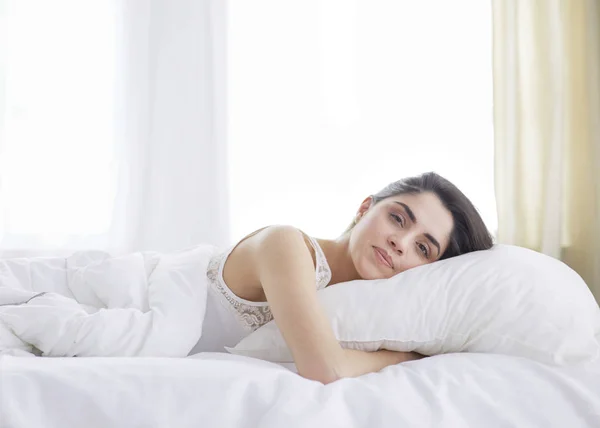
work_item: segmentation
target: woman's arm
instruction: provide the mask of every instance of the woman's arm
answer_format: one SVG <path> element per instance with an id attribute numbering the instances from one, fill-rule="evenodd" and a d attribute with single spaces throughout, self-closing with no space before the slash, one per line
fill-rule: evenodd
<path id="1" fill-rule="evenodd" d="M 315 269 L 311 254 L 301 232 L 290 226 L 272 226 L 257 234 L 253 244 L 252 259 L 275 320 L 292 353 L 299 375 L 325 383 L 332 382 L 343 377 L 352 377 L 379 370 L 389 365 L 418 358 L 418 354 L 387 351 L 367 352 L 346 350 L 341 347 L 318 300 L 315 285 Z"/>

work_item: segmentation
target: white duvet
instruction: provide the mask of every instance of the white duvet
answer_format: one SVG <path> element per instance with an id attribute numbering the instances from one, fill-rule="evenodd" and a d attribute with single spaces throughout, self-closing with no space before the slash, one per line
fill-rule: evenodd
<path id="1" fill-rule="evenodd" d="M 67 258 L 0 259 L 0 354 L 23 355 L 34 352 L 49 356 L 133 356 L 186 357 L 201 335 L 206 305 L 206 268 L 215 248 L 206 244 L 174 253 L 139 252 L 112 258 L 106 253 L 93 251 L 79 252 Z"/>
<path id="2" fill-rule="evenodd" d="M 101 428 L 147 428 L 154 427 L 177 428 L 195 427 L 236 428 L 262 427 L 266 428 L 335 427 L 351 428 L 418 427 L 453 428 L 469 427 L 480 428 L 512 427 L 527 428 L 600 428 L 600 364 L 575 367 L 553 367 L 522 358 L 488 354 L 448 354 L 388 367 L 381 372 L 335 382 L 326 386 L 306 379 L 274 363 L 228 354 L 206 353 L 183 359 L 163 358 L 32 358 L 0 357 L 0 428 Z"/>

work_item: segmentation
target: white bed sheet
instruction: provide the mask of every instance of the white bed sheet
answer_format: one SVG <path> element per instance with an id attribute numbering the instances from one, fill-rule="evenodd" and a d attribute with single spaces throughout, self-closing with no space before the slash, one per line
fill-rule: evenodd
<path id="1" fill-rule="evenodd" d="M 600 364 L 577 367 L 555 368 L 525 359 L 499 355 L 469 354 L 447 354 L 386 368 L 381 372 L 324 385 L 302 378 L 289 369 L 273 363 L 227 354 L 205 353 L 182 359 L 155 358 L 21 358 L 8 356 L 0 357 L 0 424 L 1 428 L 42 427 L 46 428 L 153 427 L 183 428 L 188 427 L 265 427 L 269 428 L 318 427 L 519 427 L 600 428 Z"/>

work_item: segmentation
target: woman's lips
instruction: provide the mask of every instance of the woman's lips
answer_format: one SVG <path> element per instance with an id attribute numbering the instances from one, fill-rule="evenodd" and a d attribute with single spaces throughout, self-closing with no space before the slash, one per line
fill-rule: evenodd
<path id="1" fill-rule="evenodd" d="M 384 265 L 392 269 L 393 269 L 393 266 L 390 258 L 386 252 L 380 248 L 378 247 L 374 247 L 375 256 L 378 261 Z"/>

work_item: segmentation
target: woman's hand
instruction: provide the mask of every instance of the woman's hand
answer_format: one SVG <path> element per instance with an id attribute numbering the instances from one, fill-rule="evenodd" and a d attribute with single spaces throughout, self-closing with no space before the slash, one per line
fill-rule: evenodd
<path id="1" fill-rule="evenodd" d="M 372 352 L 368 352 L 356 350 L 344 349 L 345 359 L 340 368 L 340 372 L 336 374 L 338 378 L 359 376 L 367 373 L 379 371 L 388 366 L 419 359 L 424 358 L 423 355 L 413 352 L 401 352 L 382 350 Z"/>

